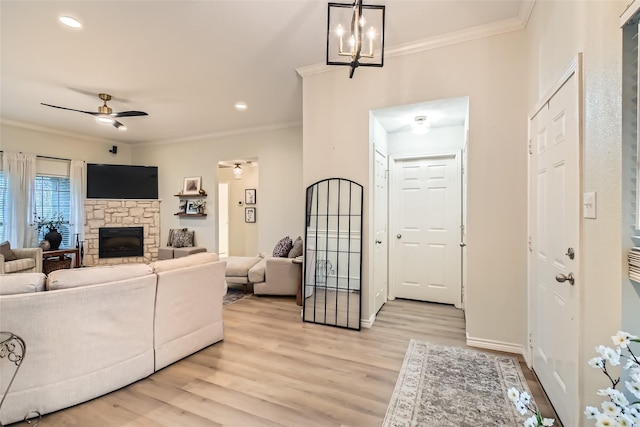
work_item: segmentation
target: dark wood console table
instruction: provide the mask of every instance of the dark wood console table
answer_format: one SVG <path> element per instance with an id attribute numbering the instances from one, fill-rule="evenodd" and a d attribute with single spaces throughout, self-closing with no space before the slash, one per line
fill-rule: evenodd
<path id="1" fill-rule="evenodd" d="M 75 248 L 69 248 L 65 249 L 62 249 L 43 251 L 43 260 L 55 257 L 62 259 L 66 254 L 70 254 L 74 255 L 74 267 L 79 269 L 80 265 L 79 249 Z"/>

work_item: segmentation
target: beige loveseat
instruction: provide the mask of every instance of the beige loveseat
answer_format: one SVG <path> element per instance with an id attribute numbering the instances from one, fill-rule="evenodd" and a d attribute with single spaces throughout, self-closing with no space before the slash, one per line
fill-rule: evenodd
<path id="1" fill-rule="evenodd" d="M 0 422 L 6 424 L 22 420 L 26 414 L 35 411 L 44 414 L 89 400 L 132 383 L 223 338 L 222 299 L 226 292 L 225 263 L 214 253 L 201 253 L 187 257 L 144 264 L 129 264 L 54 271 L 47 278 L 41 273 L 15 274 L 0 276 L 0 323 L 2 330 L 14 333 L 25 341 L 27 349 L 24 360 L 0 411 Z M 0 390 L 5 391 L 13 371 L 7 364 L 0 371 Z"/>

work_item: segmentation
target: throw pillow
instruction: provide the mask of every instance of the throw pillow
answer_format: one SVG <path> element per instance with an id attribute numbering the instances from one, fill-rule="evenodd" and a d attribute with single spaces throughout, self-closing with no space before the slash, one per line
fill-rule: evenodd
<path id="1" fill-rule="evenodd" d="M 303 253 L 303 244 L 302 240 L 300 236 L 298 236 L 294 242 L 293 245 L 292 249 L 290 250 L 288 254 L 288 258 L 295 258 L 302 255 Z"/>
<path id="2" fill-rule="evenodd" d="M 292 249 L 293 243 L 289 236 L 286 236 L 279 241 L 274 248 L 273 253 L 273 257 L 287 257 L 290 250 Z"/>
<path id="3" fill-rule="evenodd" d="M 180 229 L 170 229 L 169 232 L 167 244 L 167 246 L 173 246 L 173 239 L 174 233 L 179 232 L 177 231 L 182 231 L 186 232 L 187 230 L 187 228 L 184 228 Z"/>
<path id="4" fill-rule="evenodd" d="M 178 230 L 173 233 L 173 239 L 172 246 L 176 248 L 189 247 L 193 247 L 194 243 L 194 231 L 188 231 L 185 229 L 183 230 Z"/>
<path id="5" fill-rule="evenodd" d="M 4 242 L 0 244 L 0 254 L 4 255 L 5 262 L 8 261 L 13 261 L 18 259 L 15 255 L 11 249 L 9 240 Z"/>

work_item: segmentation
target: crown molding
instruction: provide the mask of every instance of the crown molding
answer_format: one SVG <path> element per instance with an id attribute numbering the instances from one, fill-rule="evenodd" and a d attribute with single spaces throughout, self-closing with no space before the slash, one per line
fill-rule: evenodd
<path id="1" fill-rule="evenodd" d="M 126 142 L 116 140 L 92 137 L 87 135 L 77 133 L 69 132 L 37 125 L 16 121 L 4 119 L 0 119 L 0 124 L 3 124 L 20 128 L 53 134 L 66 137 L 95 142 L 101 142 L 124 144 L 129 144 Z"/>
<path id="2" fill-rule="evenodd" d="M 193 142 L 205 140 L 218 139 L 225 137 L 231 136 L 248 134 L 285 129 L 298 127 L 302 127 L 302 122 L 294 122 L 290 123 L 282 123 L 257 127 L 232 130 L 231 131 L 217 132 L 208 134 L 196 135 L 189 137 L 139 143 L 135 144 L 135 147 L 142 147 L 162 145 L 176 144 L 188 142 Z"/>
<path id="3" fill-rule="evenodd" d="M 400 45 L 385 49 L 385 58 L 390 58 L 412 54 L 480 39 L 511 32 L 525 29 L 531 14 L 535 0 L 524 0 L 521 5 L 518 17 L 508 19 L 436 36 Z M 329 66 L 324 63 L 319 63 L 296 68 L 296 72 L 303 78 L 309 76 L 322 73 L 340 70 L 342 67 Z"/>

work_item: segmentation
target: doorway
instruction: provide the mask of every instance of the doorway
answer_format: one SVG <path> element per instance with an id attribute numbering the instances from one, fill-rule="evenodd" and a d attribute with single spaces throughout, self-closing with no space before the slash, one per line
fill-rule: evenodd
<path id="1" fill-rule="evenodd" d="M 374 217 L 370 229 L 372 258 L 370 274 L 373 279 L 371 302 L 376 310 L 388 299 L 403 298 L 446 303 L 462 308 L 464 303 L 463 280 L 464 226 L 466 222 L 466 176 L 463 172 L 467 154 L 469 97 L 458 97 L 392 107 L 370 111 L 370 134 L 372 170 L 371 179 L 371 208 Z M 407 194 L 399 199 L 401 183 L 411 181 L 420 182 L 413 193 L 406 186 Z M 401 230 L 401 220 L 426 220 L 423 225 L 416 223 Z M 422 233 L 419 242 L 425 243 L 419 250 L 412 238 Z M 381 183 L 388 182 L 386 195 L 381 194 Z M 412 269 L 413 278 L 402 277 Z M 411 229 L 421 226 L 422 232 Z M 387 172 L 385 181 L 381 171 Z"/>
<path id="2" fill-rule="evenodd" d="M 258 252 L 258 230 L 260 219 L 259 198 L 259 165 L 257 159 L 239 159 L 219 162 L 217 176 L 219 185 L 218 192 L 218 215 L 217 219 L 218 241 L 218 250 L 221 256 L 255 256 Z M 248 207 L 254 215 L 250 218 L 246 217 Z"/>

